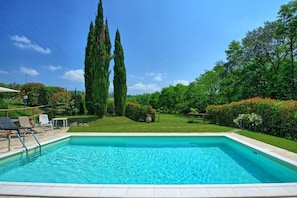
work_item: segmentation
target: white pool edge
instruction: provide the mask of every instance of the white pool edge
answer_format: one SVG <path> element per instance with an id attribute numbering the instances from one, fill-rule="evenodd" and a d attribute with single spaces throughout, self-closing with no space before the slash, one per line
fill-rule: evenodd
<path id="1" fill-rule="evenodd" d="M 119 185 L 71 184 L 37 183 L 11 182 L 0 182 L 0 195 L 9 196 L 41 196 L 50 197 L 297 197 L 297 183 L 282 183 L 260 184 L 239 184 L 205 185 Z M 73 136 L 156 136 L 225 136 L 267 154 L 297 166 L 297 154 L 294 154 L 287 151 L 290 155 L 293 155 L 294 159 L 290 159 L 283 156 L 284 150 L 266 144 L 261 142 L 257 141 L 232 133 L 136 133 L 70 133 L 62 137 L 41 143 L 43 145 Z"/>

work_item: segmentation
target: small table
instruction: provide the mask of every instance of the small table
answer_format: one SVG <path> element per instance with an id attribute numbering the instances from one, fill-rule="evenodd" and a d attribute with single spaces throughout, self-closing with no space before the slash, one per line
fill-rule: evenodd
<path id="1" fill-rule="evenodd" d="M 58 124 L 58 121 L 62 121 L 63 125 L 63 127 L 67 127 L 68 125 L 68 118 L 54 118 L 52 119 L 53 123 L 53 127 L 56 128 L 57 128 Z"/>

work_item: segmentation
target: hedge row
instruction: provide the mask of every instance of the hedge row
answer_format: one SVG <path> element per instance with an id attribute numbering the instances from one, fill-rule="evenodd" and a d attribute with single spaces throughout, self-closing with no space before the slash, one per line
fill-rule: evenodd
<path id="1" fill-rule="evenodd" d="M 237 118 L 241 114 L 251 114 L 253 113 L 259 115 L 262 119 L 262 123 L 258 126 L 247 129 L 264 133 L 295 140 L 297 140 L 297 101 L 292 100 L 286 101 L 276 100 L 272 99 L 254 98 L 244 100 L 237 102 L 233 102 L 229 104 L 221 105 L 209 105 L 206 110 L 206 117 L 210 122 L 224 126 L 237 127 L 237 126 L 233 120 Z"/>
<path id="2" fill-rule="evenodd" d="M 133 120 L 138 121 L 145 121 L 146 118 L 148 114 L 152 118 L 152 122 L 156 121 L 155 120 L 155 111 L 151 106 L 147 105 L 142 105 L 130 102 L 129 101 L 126 105 L 126 107 L 125 116 Z"/>

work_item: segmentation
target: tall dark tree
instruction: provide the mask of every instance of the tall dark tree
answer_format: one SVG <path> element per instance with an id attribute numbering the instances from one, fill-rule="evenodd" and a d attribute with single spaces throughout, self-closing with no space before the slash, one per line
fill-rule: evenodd
<path id="1" fill-rule="evenodd" d="M 94 53 L 91 53 L 95 50 L 94 49 L 93 45 L 95 44 L 94 31 L 94 26 L 92 21 L 90 24 L 90 26 L 88 36 L 87 45 L 85 51 L 85 69 L 84 73 L 85 85 L 86 93 L 85 97 L 86 103 L 86 108 L 89 114 L 94 114 L 94 109 L 92 99 L 92 90 L 93 76 L 93 72 L 92 70 Z"/>
<path id="2" fill-rule="evenodd" d="M 120 33 L 118 29 L 117 28 L 115 40 L 114 59 L 114 78 L 113 82 L 114 88 L 114 99 L 115 111 L 116 115 L 122 116 L 125 115 L 126 97 L 127 93 L 126 74 L 126 70 L 124 62 L 124 53 L 120 38 Z"/>
<path id="3" fill-rule="evenodd" d="M 104 21 L 102 0 L 100 0 L 98 6 L 97 15 L 95 21 L 95 27 L 91 22 L 90 29 L 86 50 L 85 65 L 85 77 L 86 99 L 86 104 L 89 114 L 95 114 L 102 118 L 106 113 L 107 109 L 107 105 L 109 82 L 109 65 L 111 56 L 110 53 L 111 47 L 107 22 L 105 26 Z"/>

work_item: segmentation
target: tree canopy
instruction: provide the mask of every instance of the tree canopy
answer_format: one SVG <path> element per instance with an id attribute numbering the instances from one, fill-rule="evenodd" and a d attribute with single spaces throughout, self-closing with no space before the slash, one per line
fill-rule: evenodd
<path id="1" fill-rule="evenodd" d="M 258 97 L 285 100 L 297 100 L 297 59 L 297 0 L 295 0 L 281 6 L 276 21 L 264 22 L 263 26 L 247 32 L 246 36 L 240 41 L 232 41 L 225 51 L 226 55 L 226 61 L 217 61 L 212 69 L 202 74 L 187 86 L 185 92 L 175 92 L 174 90 L 178 85 L 163 88 L 161 91 L 151 94 L 146 94 L 148 98 L 159 93 L 159 108 L 171 111 L 175 111 L 177 107 L 177 103 L 176 96 L 179 95 L 179 98 L 184 98 L 185 105 L 179 105 L 178 111 L 182 112 L 185 108 L 189 110 L 191 107 L 200 109 L 198 111 L 205 111 L 206 105 L 217 104 L 224 104 L 249 98 Z M 156 104 L 155 101 L 149 100 L 147 104 Z"/>

